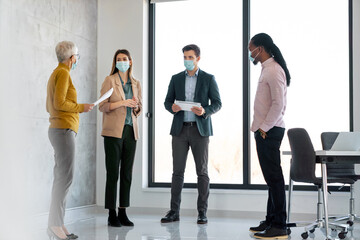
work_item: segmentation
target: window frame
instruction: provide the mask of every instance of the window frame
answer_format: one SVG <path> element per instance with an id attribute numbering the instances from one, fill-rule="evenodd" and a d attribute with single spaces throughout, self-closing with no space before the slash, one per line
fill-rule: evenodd
<path id="1" fill-rule="evenodd" d="M 149 57 L 148 61 L 149 73 L 149 91 L 148 106 L 149 112 L 145 115 L 148 119 L 148 180 L 148 188 L 171 188 L 171 182 L 154 182 L 155 148 L 155 97 L 155 39 L 155 26 L 156 3 L 149 2 Z M 248 55 L 243 53 L 243 141 L 243 184 L 210 184 L 210 189 L 234 189 L 257 190 L 266 190 L 269 188 L 264 184 L 250 184 L 251 165 L 250 124 L 250 65 L 248 59 Z M 349 56 L 349 120 L 349 130 L 353 131 L 353 81 L 353 0 L 348 0 L 348 12 Z M 243 42 L 242 44 L 244 53 L 248 53 L 248 43 L 250 39 L 250 4 L 251 0 L 243 0 Z M 307 191 L 317 191 L 316 186 L 298 185 L 294 185 L 294 190 Z M 340 189 L 336 186 L 329 186 L 329 191 L 349 192 L 349 187 L 344 187 Z M 184 188 L 197 188 L 197 183 L 184 183 Z M 288 190 L 288 184 L 285 189 Z"/>

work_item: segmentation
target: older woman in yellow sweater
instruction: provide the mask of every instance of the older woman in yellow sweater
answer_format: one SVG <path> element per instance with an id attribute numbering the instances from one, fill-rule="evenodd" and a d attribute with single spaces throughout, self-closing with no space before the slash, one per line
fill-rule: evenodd
<path id="1" fill-rule="evenodd" d="M 58 43 L 55 50 L 59 63 L 57 67 L 50 76 L 47 87 L 47 93 L 46 108 L 50 115 L 49 119 L 50 125 L 48 132 L 49 139 L 54 149 L 55 155 L 54 178 L 48 224 L 48 234 L 50 238 L 60 240 L 75 239 L 79 237 L 74 234 L 70 234 L 64 225 L 65 205 L 65 199 L 73 178 L 75 147 L 75 139 L 79 126 L 79 113 L 92 111 L 93 104 L 77 104 L 77 93 L 70 76 L 70 70 L 74 70 L 80 57 L 77 48 L 74 43 L 67 41 L 63 41 Z"/>

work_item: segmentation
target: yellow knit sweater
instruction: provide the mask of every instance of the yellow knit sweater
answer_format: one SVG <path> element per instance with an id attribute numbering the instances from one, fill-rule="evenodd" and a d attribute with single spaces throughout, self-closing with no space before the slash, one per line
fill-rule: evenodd
<path id="1" fill-rule="evenodd" d="M 77 133 L 79 126 L 79 113 L 84 111 L 84 104 L 77 104 L 77 95 L 76 90 L 72 82 L 70 75 L 70 67 L 62 63 L 59 63 L 58 67 L 54 70 L 49 79 L 47 87 L 47 93 L 46 108 L 50 115 L 49 119 L 50 123 L 50 128 L 71 129 Z"/>

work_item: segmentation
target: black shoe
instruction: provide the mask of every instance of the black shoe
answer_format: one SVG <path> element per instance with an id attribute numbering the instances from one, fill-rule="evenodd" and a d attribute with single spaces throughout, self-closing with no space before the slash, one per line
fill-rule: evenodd
<path id="1" fill-rule="evenodd" d="M 265 231 L 256 233 L 254 235 L 255 238 L 262 239 L 271 239 L 275 238 L 280 239 L 288 239 L 287 229 L 283 229 L 272 227 L 269 228 L 268 227 Z"/>
<path id="2" fill-rule="evenodd" d="M 66 234 L 69 239 L 77 239 L 78 237 L 78 236 L 72 233 L 68 234 Z"/>
<path id="3" fill-rule="evenodd" d="M 271 226 L 267 224 L 266 221 L 261 221 L 259 225 L 260 226 L 254 227 L 250 227 L 249 231 L 253 232 L 255 233 L 264 231 Z"/>
<path id="4" fill-rule="evenodd" d="M 134 226 L 134 223 L 129 220 L 126 214 L 126 209 L 124 208 L 118 208 L 118 218 L 121 224 L 121 225 L 126 226 Z"/>
<path id="5" fill-rule="evenodd" d="M 116 217 L 116 213 L 115 209 L 109 209 L 108 225 L 114 227 L 121 227 L 121 224 L 117 216 Z"/>
<path id="6" fill-rule="evenodd" d="M 198 217 L 197 220 L 197 224 L 206 224 L 208 221 L 208 219 L 207 219 L 205 211 L 199 211 Z"/>
<path id="7" fill-rule="evenodd" d="M 171 210 L 169 211 L 168 211 L 165 217 L 161 219 L 161 223 L 165 223 L 178 221 L 180 220 L 179 216 L 179 212 L 178 212 Z"/>

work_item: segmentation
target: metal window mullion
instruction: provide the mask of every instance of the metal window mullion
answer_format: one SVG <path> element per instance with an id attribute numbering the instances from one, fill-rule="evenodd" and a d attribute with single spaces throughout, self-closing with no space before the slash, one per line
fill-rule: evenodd
<path id="1" fill-rule="evenodd" d="M 251 147 L 250 144 L 250 133 L 249 122 L 250 116 L 249 118 L 250 113 L 249 108 L 250 110 L 250 71 L 248 57 L 247 53 L 248 49 L 248 43 L 250 36 L 250 0 L 243 0 L 243 186 L 249 186 L 250 184 L 251 159 L 250 152 Z"/>
<path id="2" fill-rule="evenodd" d="M 155 121 L 154 123 L 155 115 L 155 57 L 155 4 L 149 4 L 149 64 L 149 88 L 148 109 L 149 109 L 147 114 L 149 127 L 148 142 L 148 186 L 150 187 L 154 186 L 155 167 Z"/>

